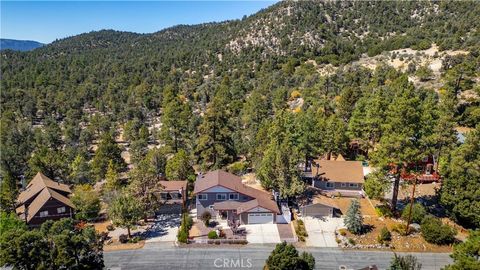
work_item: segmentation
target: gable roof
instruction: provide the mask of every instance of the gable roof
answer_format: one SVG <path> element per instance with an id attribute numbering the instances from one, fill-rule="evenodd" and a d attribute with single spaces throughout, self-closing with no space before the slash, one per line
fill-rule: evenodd
<path id="1" fill-rule="evenodd" d="M 68 185 L 58 183 L 52 180 L 40 172 L 38 172 L 35 176 L 29 183 L 24 191 L 19 194 L 18 201 L 19 203 L 23 203 L 27 201 L 47 187 L 51 189 L 63 192 L 72 193 Z"/>
<path id="2" fill-rule="evenodd" d="M 273 212 L 278 213 L 280 212 L 277 204 L 272 198 L 272 194 L 247 186 L 243 184 L 240 177 L 224 171 L 220 170 L 216 170 L 214 171 L 208 172 L 204 175 L 200 175 L 196 180 L 194 190 L 194 194 L 200 193 L 212 187 L 219 186 L 233 190 L 237 192 L 249 196 L 255 199 L 245 203 L 255 204 L 258 206 L 265 208 Z M 246 211 L 256 207 L 255 205 Z M 251 205 L 247 205 L 244 207 L 248 207 Z"/>
<path id="3" fill-rule="evenodd" d="M 178 191 L 182 189 L 185 190 L 187 189 L 187 181 L 159 181 L 159 183 L 162 187 L 163 191 Z"/>
<path id="4" fill-rule="evenodd" d="M 312 175 L 321 177 L 329 181 L 336 182 L 359 183 L 364 183 L 364 178 L 362 162 L 360 161 L 351 161 L 329 160 L 315 160 L 314 162 L 319 166 L 312 165 Z"/>
<path id="5" fill-rule="evenodd" d="M 25 190 L 19 195 L 18 200 L 20 204 L 16 209 L 17 214 L 22 215 L 24 219 L 25 211 L 25 202 L 31 199 L 33 199 L 28 206 L 28 210 L 27 223 L 38 213 L 38 211 L 42 208 L 46 202 L 52 198 L 74 209 L 74 207 L 69 198 L 59 193 L 62 192 L 71 193 L 70 188 L 66 185 L 55 182 L 39 172 L 30 182 Z"/>

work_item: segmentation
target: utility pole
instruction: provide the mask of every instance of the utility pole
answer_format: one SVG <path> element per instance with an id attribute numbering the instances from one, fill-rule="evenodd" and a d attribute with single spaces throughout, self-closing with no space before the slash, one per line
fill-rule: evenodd
<path id="1" fill-rule="evenodd" d="M 407 221 L 406 234 L 407 236 L 409 233 L 409 227 L 411 223 L 411 219 L 413 206 L 415 197 L 415 192 L 417 181 L 417 176 L 415 173 L 413 188 L 410 200 L 409 212 Z"/>

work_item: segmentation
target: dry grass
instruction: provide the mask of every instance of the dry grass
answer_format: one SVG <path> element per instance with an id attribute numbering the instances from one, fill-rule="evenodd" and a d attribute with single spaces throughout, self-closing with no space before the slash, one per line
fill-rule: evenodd
<path id="1" fill-rule="evenodd" d="M 145 241 L 143 240 L 136 243 L 127 243 L 123 244 L 117 241 L 115 241 L 112 243 L 108 245 L 104 245 L 104 251 L 111 251 L 124 250 L 128 250 L 141 249 L 145 245 Z"/>

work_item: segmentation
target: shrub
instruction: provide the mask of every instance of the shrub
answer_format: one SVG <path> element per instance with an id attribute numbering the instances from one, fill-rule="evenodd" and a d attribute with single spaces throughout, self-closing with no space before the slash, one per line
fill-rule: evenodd
<path id="1" fill-rule="evenodd" d="M 301 93 L 299 91 L 295 90 L 293 91 L 292 91 L 291 95 L 291 99 L 293 99 L 301 97 Z"/>
<path id="2" fill-rule="evenodd" d="M 441 220 L 432 216 L 428 216 L 424 218 L 421 224 L 421 231 L 422 235 L 427 242 L 441 245 L 453 243 L 455 239 L 456 230 L 445 224 L 443 224 Z"/>
<path id="3" fill-rule="evenodd" d="M 393 215 L 393 214 L 390 208 L 386 205 L 380 205 L 376 207 L 375 206 L 375 210 L 378 216 L 381 217 L 392 217 Z"/>
<path id="4" fill-rule="evenodd" d="M 203 212 L 201 216 L 201 220 L 203 220 L 206 226 L 209 226 L 210 220 L 212 217 L 211 213 L 208 211 L 204 211 L 206 212 Z"/>
<path id="5" fill-rule="evenodd" d="M 352 238 L 348 238 L 348 240 L 349 244 L 354 245 L 356 245 L 356 241 Z"/>
<path id="6" fill-rule="evenodd" d="M 122 234 L 119 236 L 119 242 L 122 243 L 127 243 L 128 241 L 128 235 Z"/>
<path id="7" fill-rule="evenodd" d="M 217 239 L 218 237 L 217 233 L 215 232 L 217 231 L 210 231 L 208 234 L 208 239 Z"/>
<path id="8" fill-rule="evenodd" d="M 340 235 L 345 236 L 346 236 L 347 233 L 345 229 L 340 229 L 339 231 Z"/>
<path id="9" fill-rule="evenodd" d="M 114 228 L 113 224 L 110 224 L 106 226 L 106 229 L 109 231 L 113 231 L 114 229 Z"/>
<path id="10" fill-rule="evenodd" d="M 184 230 L 179 230 L 177 237 L 178 241 L 182 243 L 187 243 L 188 241 L 188 233 Z"/>
<path id="11" fill-rule="evenodd" d="M 138 243 L 141 239 L 141 237 L 137 236 L 134 237 L 128 240 L 129 243 Z"/>
<path id="12" fill-rule="evenodd" d="M 296 220 L 296 222 L 295 226 L 294 226 L 297 237 L 298 237 L 299 241 L 304 242 L 306 238 L 307 236 L 308 238 L 308 234 L 305 227 L 303 220 Z"/>
<path id="13" fill-rule="evenodd" d="M 406 235 L 406 224 L 400 223 L 395 225 L 394 225 L 392 229 L 392 231 L 399 233 L 401 235 Z"/>
<path id="14" fill-rule="evenodd" d="M 383 227 L 380 232 L 380 233 L 377 238 L 378 242 L 382 244 L 386 242 L 392 241 L 391 240 L 391 234 L 389 230 L 385 227 Z"/>
<path id="15" fill-rule="evenodd" d="M 315 261 L 314 257 L 310 254 L 303 252 L 301 255 L 292 244 L 288 244 L 285 242 L 276 245 L 275 249 L 270 254 L 263 269 L 298 269 L 313 270 L 315 267 Z"/>
<path id="16" fill-rule="evenodd" d="M 420 223 L 427 213 L 424 207 L 419 203 L 415 203 L 412 208 L 411 221 L 414 223 Z M 408 221 L 408 217 L 410 212 L 410 205 L 408 205 L 403 209 L 402 214 L 402 219 L 406 221 Z"/>
<path id="17" fill-rule="evenodd" d="M 239 162 L 235 162 L 228 167 L 228 171 L 233 174 L 240 175 L 245 174 L 247 171 L 248 167 L 248 163 L 244 161 L 237 161 Z"/>

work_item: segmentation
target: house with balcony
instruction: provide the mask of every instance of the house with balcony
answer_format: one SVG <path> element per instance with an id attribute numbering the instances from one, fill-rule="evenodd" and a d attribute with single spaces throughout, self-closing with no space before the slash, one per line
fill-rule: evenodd
<path id="1" fill-rule="evenodd" d="M 196 203 L 197 214 L 197 218 L 200 218 L 204 212 L 209 211 L 214 219 L 224 220 L 241 224 L 258 224 L 277 223 L 277 220 L 283 220 L 278 204 L 270 193 L 250 187 L 242 183 L 241 178 L 233 174 L 220 170 L 215 170 L 198 176 L 195 183 L 194 191 Z"/>

